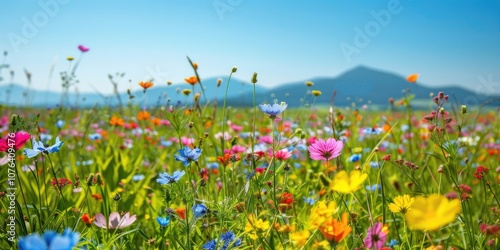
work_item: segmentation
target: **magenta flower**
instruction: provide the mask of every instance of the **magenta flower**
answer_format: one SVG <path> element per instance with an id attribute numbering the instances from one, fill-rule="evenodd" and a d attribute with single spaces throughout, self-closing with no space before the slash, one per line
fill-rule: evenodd
<path id="1" fill-rule="evenodd" d="M 13 138 L 8 135 L 4 138 L 0 138 L 0 152 L 5 152 L 11 147 L 12 147 L 16 150 L 17 150 L 24 146 L 24 145 L 30 138 L 30 134 L 24 131 L 17 131 L 19 132 L 15 132 Z"/>
<path id="2" fill-rule="evenodd" d="M 93 223 L 97 226 L 106 229 L 119 229 L 127 227 L 131 225 L 136 219 L 136 215 L 131 216 L 128 212 L 122 217 L 119 216 L 121 215 L 117 212 L 112 212 L 109 216 L 109 222 L 107 226 L 106 223 L 106 219 L 103 214 L 99 213 L 95 215 L 95 219 Z"/>
<path id="3" fill-rule="evenodd" d="M 274 157 L 278 160 L 286 160 L 288 159 L 292 156 L 292 152 L 289 152 L 288 149 L 281 149 L 283 150 L 279 150 L 275 152 L 274 153 Z M 271 158 L 272 156 L 272 151 L 270 148 L 268 151 L 268 154 Z"/>
<path id="4" fill-rule="evenodd" d="M 380 222 L 376 222 L 372 227 L 368 228 L 367 233 L 367 237 L 363 240 L 364 244 L 367 249 L 378 249 L 382 248 L 386 241 L 387 236 L 388 232 L 387 228 L 383 226 L 384 225 Z"/>
<path id="5" fill-rule="evenodd" d="M 308 149 L 310 156 L 313 160 L 330 160 L 339 156 L 343 147 L 343 142 L 341 141 L 337 141 L 333 138 L 330 138 L 325 141 L 321 139 L 318 139 L 308 147 Z"/>
<path id="6" fill-rule="evenodd" d="M 84 53 L 89 51 L 89 48 L 83 45 L 79 45 L 78 48 L 80 51 Z"/>

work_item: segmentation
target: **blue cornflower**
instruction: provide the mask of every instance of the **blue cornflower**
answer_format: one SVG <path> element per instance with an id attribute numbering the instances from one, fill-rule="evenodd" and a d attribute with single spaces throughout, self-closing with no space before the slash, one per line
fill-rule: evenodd
<path id="1" fill-rule="evenodd" d="M 102 138 L 101 134 L 97 133 L 93 133 L 95 134 L 89 134 L 88 137 L 90 140 L 100 140 Z"/>
<path id="2" fill-rule="evenodd" d="M 185 146 L 184 148 L 179 150 L 178 153 L 180 154 L 176 154 L 174 158 L 178 161 L 184 162 L 182 163 L 186 166 L 190 164 L 190 162 L 195 161 L 198 159 L 201 154 L 202 150 L 203 149 L 198 148 L 192 149 L 189 147 Z"/>
<path id="3" fill-rule="evenodd" d="M 33 148 L 31 149 L 24 149 L 24 156 L 25 154 L 28 158 L 32 158 L 40 153 L 44 153 L 46 154 L 51 153 L 58 152 L 60 148 L 63 144 L 63 142 L 61 142 L 58 136 L 54 145 L 47 147 L 45 147 L 41 141 L 37 141 L 33 138 Z"/>
<path id="4" fill-rule="evenodd" d="M 371 185 L 368 185 L 366 186 L 366 190 L 373 192 L 381 189 L 381 186 L 378 184 L 374 184 L 370 186 Z"/>
<path id="5" fill-rule="evenodd" d="M 165 227 L 169 225 L 170 223 L 170 217 L 168 216 L 164 217 L 157 217 L 156 220 L 161 227 Z"/>
<path id="6" fill-rule="evenodd" d="M 65 121 L 61 120 L 58 120 L 55 125 L 56 125 L 56 127 L 60 129 L 65 125 Z"/>
<path id="7" fill-rule="evenodd" d="M 378 162 L 374 161 L 370 161 L 369 165 L 371 166 L 369 167 L 375 168 L 375 169 L 379 167 L 379 166 Z"/>
<path id="8" fill-rule="evenodd" d="M 281 104 L 274 103 L 273 105 L 267 104 L 260 104 L 259 107 L 260 110 L 270 116 L 268 117 L 272 119 L 276 118 L 276 116 L 280 114 L 287 108 L 287 104 L 285 102 L 281 102 Z"/>
<path id="9" fill-rule="evenodd" d="M 144 179 L 146 177 L 142 174 L 136 174 L 138 175 L 134 175 L 132 178 L 133 181 L 140 181 Z"/>
<path id="10" fill-rule="evenodd" d="M 351 162 L 356 162 L 360 160 L 361 158 L 361 154 L 355 154 L 351 156 L 350 155 L 349 160 Z"/>
<path id="11" fill-rule="evenodd" d="M 223 242 L 223 247 L 222 249 L 226 250 L 228 246 L 236 247 L 241 245 L 241 239 L 239 238 L 237 239 L 232 231 L 228 231 L 224 233 L 220 237 Z"/>
<path id="12" fill-rule="evenodd" d="M 197 204 L 192 207 L 192 211 L 195 217 L 195 218 L 199 218 L 203 216 L 208 213 L 208 208 L 203 204 Z"/>
<path id="13" fill-rule="evenodd" d="M 310 205 L 314 205 L 314 204 L 316 201 L 317 200 L 311 197 L 303 197 L 303 201 L 308 204 Z"/>
<path id="14" fill-rule="evenodd" d="M 398 240 L 394 239 L 391 239 L 387 244 L 387 246 L 392 247 L 393 247 L 399 244 Z"/>
<path id="15" fill-rule="evenodd" d="M 71 250 L 78 243 L 80 236 L 79 232 L 74 232 L 68 227 L 61 235 L 53 231 L 46 231 L 43 236 L 38 235 L 37 233 L 26 236 L 19 239 L 18 244 L 18 248 L 21 250 L 47 250 L 51 249 L 66 250 Z"/>
<path id="16" fill-rule="evenodd" d="M 213 241 L 210 241 L 202 246 L 203 249 L 208 250 L 216 250 L 217 242 L 216 240 L 211 240 Z"/>
<path id="17" fill-rule="evenodd" d="M 167 184 L 174 183 L 180 180 L 180 179 L 185 173 L 185 171 L 181 171 L 177 170 L 176 171 L 172 173 L 172 175 L 167 174 L 169 173 L 163 172 L 165 173 L 160 173 L 159 178 L 157 178 L 157 182 L 163 185 L 163 184 Z"/>

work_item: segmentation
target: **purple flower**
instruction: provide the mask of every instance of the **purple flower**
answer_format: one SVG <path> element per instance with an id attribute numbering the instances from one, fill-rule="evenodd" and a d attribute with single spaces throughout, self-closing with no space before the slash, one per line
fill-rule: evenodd
<path id="1" fill-rule="evenodd" d="M 387 228 L 384 228 L 382 223 L 380 222 L 376 222 L 372 227 L 368 228 L 367 233 L 367 237 L 363 240 L 364 244 L 367 249 L 373 249 L 371 248 L 379 249 L 383 247 L 386 241 L 388 232 Z"/>
<path id="2" fill-rule="evenodd" d="M 320 139 L 317 140 L 308 147 L 309 152 L 310 156 L 313 160 L 330 160 L 334 158 L 339 156 L 343 147 L 343 142 L 341 141 L 337 141 L 333 138 L 330 138 L 325 141 Z"/>
<path id="3" fill-rule="evenodd" d="M 99 213 L 95 215 L 95 217 L 94 224 L 99 227 L 106 229 L 119 229 L 127 227 L 131 225 L 136 219 L 136 215 L 130 216 L 131 215 L 127 212 L 122 218 L 118 212 L 112 212 L 109 216 L 108 225 L 106 219 L 103 214 Z"/>
<path id="4" fill-rule="evenodd" d="M 89 51 L 89 48 L 83 45 L 79 45 L 78 48 L 80 51 L 84 53 Z"/>

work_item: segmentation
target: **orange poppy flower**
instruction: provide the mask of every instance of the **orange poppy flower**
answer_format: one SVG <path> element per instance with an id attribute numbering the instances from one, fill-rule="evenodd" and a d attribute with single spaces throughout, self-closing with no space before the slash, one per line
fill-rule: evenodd
<path id="1" fill-rule="evenodd" d="M 196 76 L 192 76 L 188 78 L 184 78 L 184 79 L 187 83 L 191 85 L 196 85 L 194 84 L 198 83 L 198 80 Z"/>
<path id="2" fill-rule="evenodd" d="M 180 218 L 185 220 L 186 216 L 186 209 L 182 207 L 180 208 L 175 209 L 175 211 Z"/>
<path id="3" fill-rule="evenodd" d="M 91 194 L 91 197 L 97 200 L 98 201 L 102 201 L 103 198 L 102 197 L 100 194 Z"/>
<path id="4" fill-rule="evenodd" d="M 121 118 L 114 116 L 112 116 L 110 121 L 110 125 L 115 126 L 123 126 L 124 124 L 124 120 Z"/>
<path id="5" fill-rule="evenodd" d="M 150 119 L 150 113 L 146 111 L 139 111 L 138 116 L 137 114 L 137 118 L 140 122 L 142 120 L 146 121 Z"/>
<path id="6" fill-rule="evenodd" d="M 329 219 L 324 222 L 319 229 L 323 235 L 327 240 L 331 242 L 333 240 L 338 243 L 339 242 L 348 236 L 352 230 L 352 229 L 348 224 L 348 214 L 343 212 L 341 221 L 339 221 L 335 219 Z"/>
<path id="7" fill-rule="evenodd" d="M 153 124 L 157 126 L 161 124 L 161 119 L 160 119 L 156 117 L 154 117 L 154 119 L 153 117 L 151 121 L 152 123 Z"/>
<path id="8" fill-rule="evenodd" d="M 139 82 L 139 85 L 145 90 L 153 86 L 154 84 L 151 82 Z"/>
<path id="9" fill-rule="evenodd" d="M 415 83 L 419 77 L 419 74 L 412 74 L 407 77 L 407 81 L 411 83 Z"/>
<path id="10" fill-rule="evenodd" d="M 82 221 L 87 225 L 91 225 L 95 218 L 93 215 L 92 217 L 90 216 L 86 213 L 84 213 L 81 218 Z"/>

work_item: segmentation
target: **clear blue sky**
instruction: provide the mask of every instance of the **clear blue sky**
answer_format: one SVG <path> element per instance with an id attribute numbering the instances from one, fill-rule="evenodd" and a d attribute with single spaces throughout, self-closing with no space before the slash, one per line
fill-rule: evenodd
<path id="1" fill-rule="evenodd" d="M 405 76 L 412 73 L 421 73 L 420 82 L 425 85 L 445 85 L 456 84 L 482 90 L 495 89 L 500 92 L 500 1 L 412 1 L 408 0 L 394 1 L 313 1 L 216 0 L 140 1 L 119 0 L 111 1 L 44 0 L 36 1 L 3 0 L 0 4 L 0 51 L 7 50 L 9 54 L 7 59 L 15 73 L 15 82 L 25 83 L 24 68 L 32 72 L 34 88 L 60 90 L 59 72 L 67 69 L 66 56 L 80 56 L 77 46 L 82 43 L 91 49 L 84 57 L 77 71 L 79 91 L 92 92 L 92 86 L 105 93 L 111 93 L 112 87 L 107 78 L 108 73 L 125 72 L 126 76 L 119 86 L 122 91 L 128 88 L 138 89 L 137 83 L 155 76 L 161 85 L 167 81 L 182 82 L 184 78 L 193 74 L 186 59 L 188 55 L 200 65 L 199 70 L 202 78 L 229 74 L 233 65 L 239 68 L 234 77 L 249 81 L 254 71 L 259 73 L 259 84 L 273 86 L 292 81 L 304 81 L 317 76 L 335 76 L 360 64 Z M 52 62 L 56 62 L 53 80 L 48 84 L 48 76 Z M 390 13 L 380 20 L 372 14 Z M 370 41 L 360 39 L 359 29 Z M 8 80 L 8 72 L 4 70 L 1 75 Z M 351 51 L 350 55 L 341 49 Z"/>

